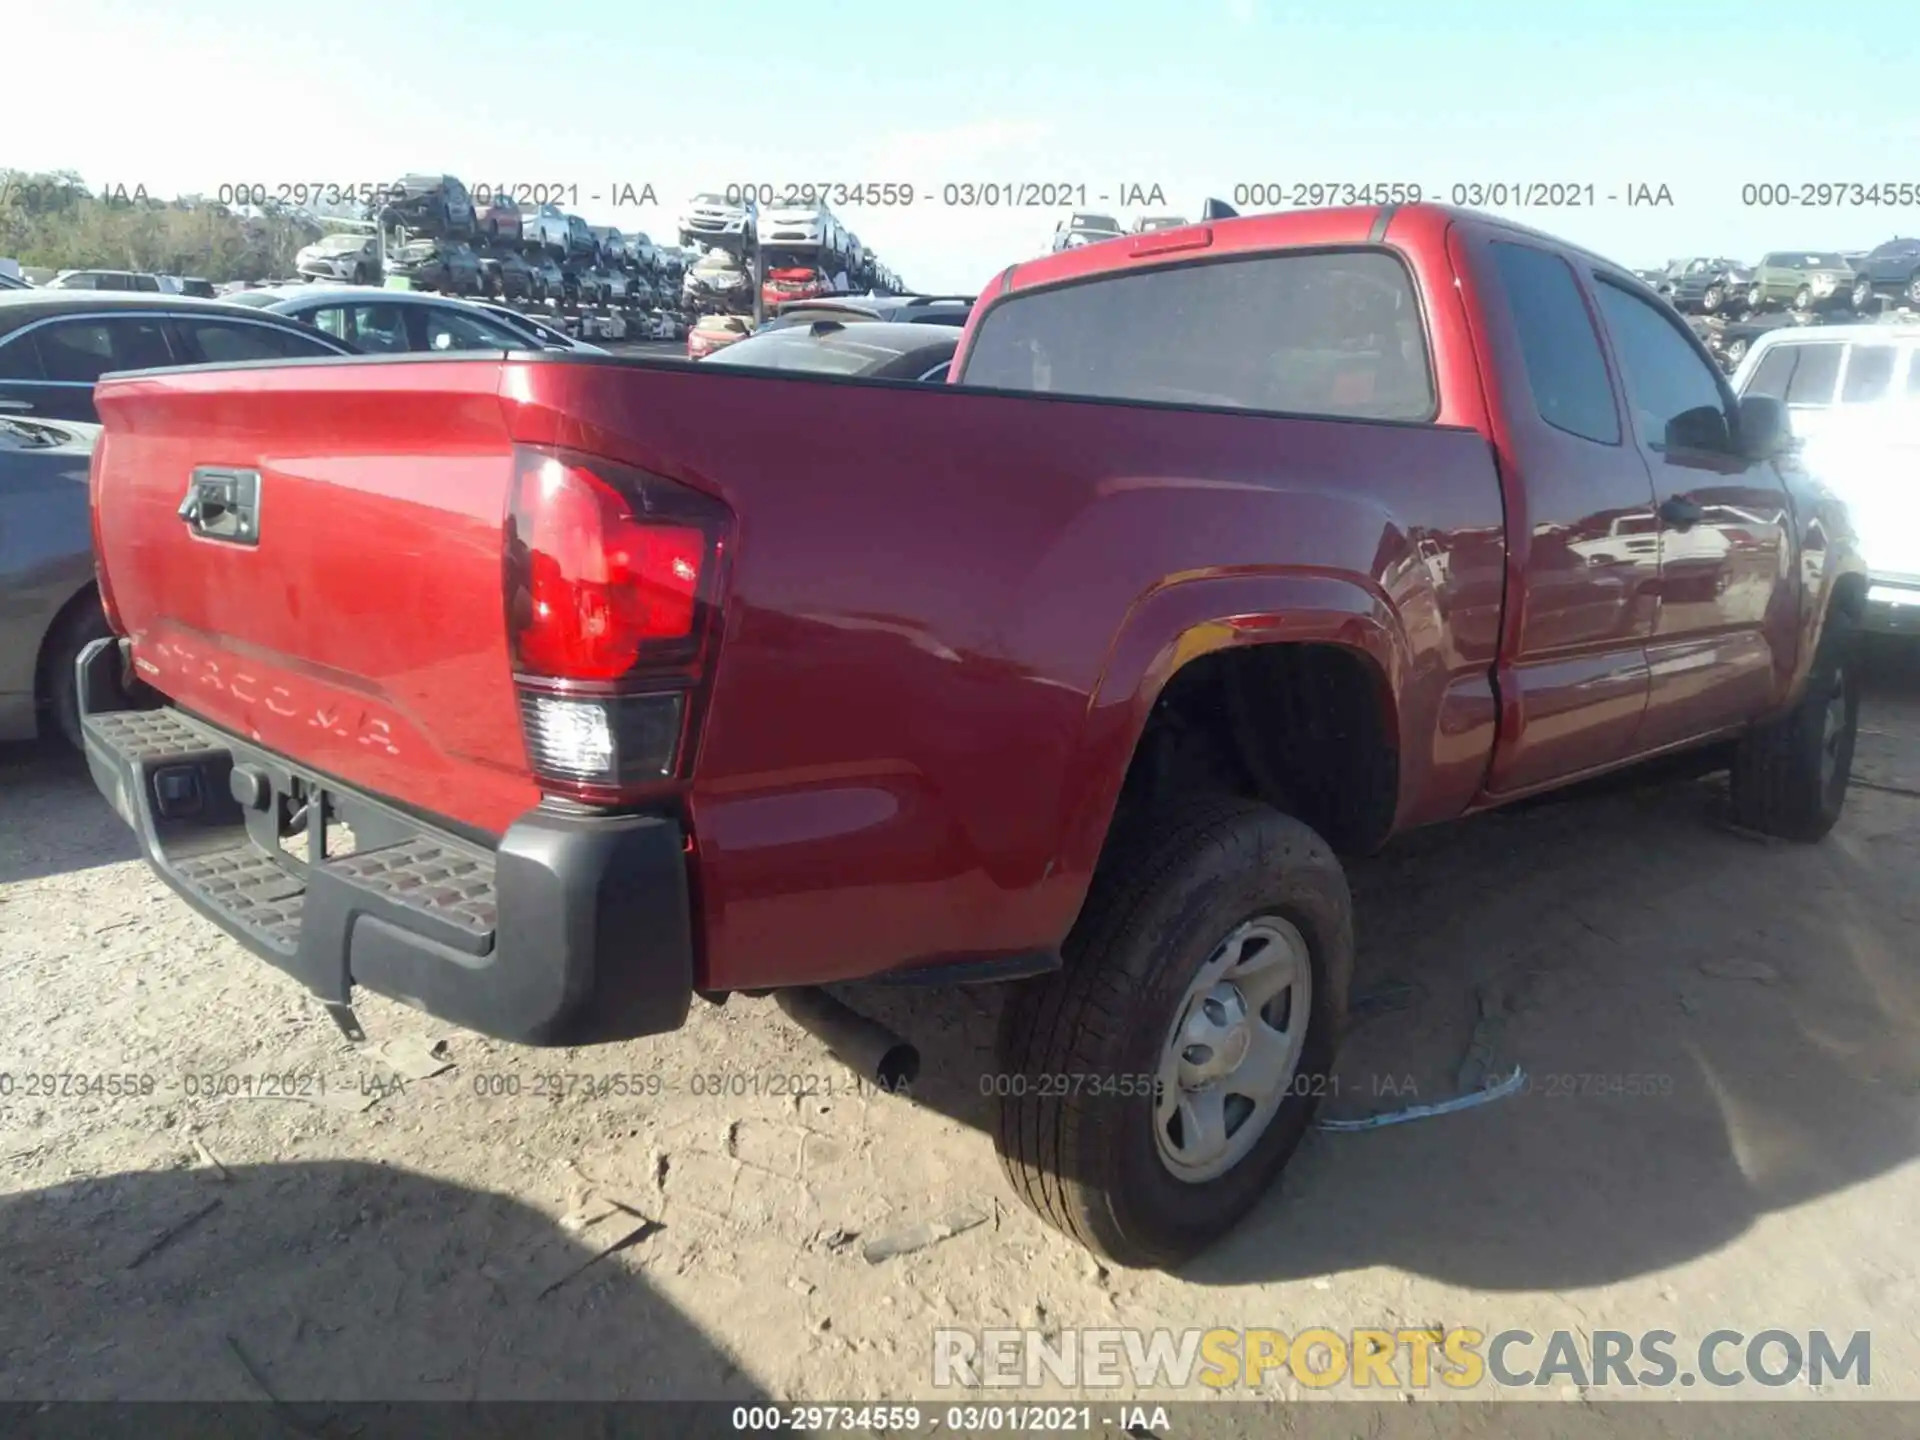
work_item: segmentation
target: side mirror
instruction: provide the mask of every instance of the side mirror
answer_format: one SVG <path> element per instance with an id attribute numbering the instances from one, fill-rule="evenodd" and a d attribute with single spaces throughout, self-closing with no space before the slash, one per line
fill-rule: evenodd
<path id="1" fill-rule="evenodd" d="M 1726 414 L 1718 406 L 1699 406 L 1673 416 L 1665 426 L 1664 447 L 1670 450 L 1717 451 L 1724 452 L 1730 449 Z"/>
<path id="2" fill-rule="evenodd" d="M 1748 395 L 1741 398 L 1739 405 L 1740 450 L 1747 458 L 1759 460 L 1772 459 L 1789 449 L 1793 441 L 1790 413 L 1784 403 L 1775 397 L 1762 395 Z"/>

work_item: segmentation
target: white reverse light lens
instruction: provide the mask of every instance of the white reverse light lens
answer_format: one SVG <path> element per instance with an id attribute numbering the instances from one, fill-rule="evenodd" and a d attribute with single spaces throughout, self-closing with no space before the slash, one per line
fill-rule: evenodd
<path id="1" fill-rule="evenodd" d="M 601 704 L 569 701 L 539 696 L 528 698 L 529 739 L 542 769 L 582 779 L 604 779 L 614 773 L 615 747 L 605 708 Z"/>

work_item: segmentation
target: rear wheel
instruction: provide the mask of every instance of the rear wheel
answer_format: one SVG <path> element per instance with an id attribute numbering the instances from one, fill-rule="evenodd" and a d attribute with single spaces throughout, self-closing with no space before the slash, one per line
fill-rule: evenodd
<path id="1" fill-rule="evenodd" d="M 1222 797 L 1164 816 L 1104 864 L 1067 946 L 1065 967 L 1009 995 L 999 1041 L 997 1147 L 1012 1187 L 1047 1223 L 1117 1263 L 1134 1266 L 1176 1265 L 1221 1237 L 1257 1203 L 1302 1140 L 1324 1087 L 1345 1018 L 1353 951 L 1350 897 L 1341 867 L 1326 842 L 1299 821 L 1252 802 Z"/>
<path id="2" fill-rule="evenodd" d="M 1830 616 L 1801 699 L 1788 714 L 1753 729 L 1737 744 L 1730 779 L 1735 820 L 1750 829 L 1799 842 L 1819 841 L 1831 830 L 1843 810 L 1856 738 L 1860 690 L 1857 629 L 1851 616 L 1839 611 Z"/>
<path id="3" fill-rule="evenodd" d="M 1765 297 L 1763 287 L 1756 283 L 1750 287 L 1747 293 L 1747 305 L 1750 310 L 1757 311 L 1763 308 Z"/>
<path id="4" fill-rule="evenodd" d="M 1738 338 L 1726 344 L 1725 357 L 1729 368 L 1737 367 L 1743 359 L 1749 348 L 1750 342 L 1745 338 Z"/>
<path id="5" fill-rule="evenodd" d="M 1804 312 L 1812 309 L 1813 297 L 1810 286 L 1802 285 L 1794 294 L 1792 303 L 1795 310 Z"/>
<path id="6" fill-rule="evenodd" d="M 1859 312 L 1870 312 L 1874 307 L 1874 294 L 1871 283 L 1868 279 L 1862 278 L 1855 281 L 1852 292 L 1852 307 Z"/>
<path id="7" fill-rule="evenodd" d="M 1721 285 L 1715 284 L 1708 287 L 1702 297 L 1702 307 L 1703 311 L 1710 314 L 1719 310 L 1726 298 L 1726 291 Z"/>
<path id="8" fill-rule="evenodd" d="M 51 726 L 43 728 L 42 734 L 57 734 L 76 751 L 83 748 L 76 665 L 81 652 L 94 641 L 112 634 L 96 593 L 90 590 L 70 604 L 53 625 L 43 645 L 41 663 L 41 692 Z"/>

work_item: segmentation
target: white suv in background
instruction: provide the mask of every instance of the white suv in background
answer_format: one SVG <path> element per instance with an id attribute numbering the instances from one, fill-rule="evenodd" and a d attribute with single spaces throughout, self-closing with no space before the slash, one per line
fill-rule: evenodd
<path id="1" fill-rule="evenodd" d="M 744 202 L 730 201 L 720 192 L 704 192 L 693 197 L 679 223 L 681 244 L 720 245 L 735 248 L 753 241 L 756 223 L 755 207 L 750 200 Z"/>
<path id="2" fill-rule="evenodd" d="M 1769 395 L 1787 404 L 1804 466 L 1847 501 L 1870 573 L 1866 625 L 1871 629 L 1920 634 L 1920 323 L 1790 327 L 1757 338 L 1732 379 L 1736 393 Z"/>

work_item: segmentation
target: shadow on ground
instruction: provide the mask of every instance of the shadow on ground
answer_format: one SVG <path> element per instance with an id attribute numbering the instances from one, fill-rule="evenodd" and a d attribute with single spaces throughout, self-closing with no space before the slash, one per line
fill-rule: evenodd
<path id="1" fill-rule="evenodd" d="M 1313 1133 L 1278 1186 L 1234 1235 L 1181 1273 L 1199 1284 L 1235 1285 L 1389 1265 L 1479 1290 L 1554 1290 L 1602 1284 L 1678 1264 L 1727 1244 L 1764 1216 L 1883 1175 L 1920 1155 L 1913 1100 L 1920 1091 L 1920 917 L 1920 800 L 1892 782 L 1920 787 L 1920 670 L 1912 648 L 1877 655 L 1862 727 L 1862 777 L 1887 776 L 1890 788 L 1856 789 L 1840 829 L 1817 847 L 1770 843 L 1726 829 L 1725 778 L 1652 785 L 1482 817 L 1411 836 L 1350 870 L 1358 923 L 1357 1012 L 1323 1116 L 1359 1117 L 1446 1098 L 1522 1065 L 1528 1090 L 1470 1112 L 1357 1134 Z M 991 1070 L 997 996 L 854 986 L 841 993 L 920 1043 L 927 1065 L 914 1099 L 991 1134 L 980 1077 Z"/>
<path id="2" fill-rule="evenodd" d="M 637 1272 L 655 1232 L 644 1232 L 623 1252 L 595 1260 L 595 1254 L 641 1223 L 620 1211 L 576 1235 L 515 1200 L 379 1165 L 331 1162 L 231 1168 L 225 1181 L 212 1168 L 105 1176 L 4 1199 L 0 1213 L 0 1399 L 276 1401 L 288 1434 L 352 1434 L 352 1401 L 437 1401 L 437 1418 L 489 1416 L 451 1407 L 496 1400 L 761 1400 L 757 1387 Z M 476 1433 L 470 1423 L 434 1433 Z"/>
<path id="3" fill-rule="evenodd" d="M 133 835 L 96 790 L 84 760 L 71 750 L 46 743 L 0 744 L 0 885 L 58 875 L 139 857 Z"/>

